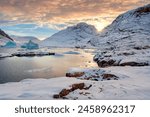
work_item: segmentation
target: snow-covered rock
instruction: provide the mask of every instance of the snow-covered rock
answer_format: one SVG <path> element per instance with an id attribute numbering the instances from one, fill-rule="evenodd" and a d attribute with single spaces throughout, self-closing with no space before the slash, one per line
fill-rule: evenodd
<path id="1" fill-rule="evenodd" d="M 59 32 L 44 40 L 42 43 L 43 46 L 49 46 L 64 47 L 83 47 L 88 44 L 88 40 L 89 41 L 91 37 L 95 36 L 97 33 L 97 31 L 95 27 L 91 25 L 84 23 L 80 23 L 74 26 L 69 27 Z"/>

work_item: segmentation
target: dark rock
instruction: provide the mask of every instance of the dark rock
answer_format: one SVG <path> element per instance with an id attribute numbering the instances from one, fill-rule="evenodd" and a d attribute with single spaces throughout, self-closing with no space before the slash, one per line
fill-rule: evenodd
<path id="1" fill-rule="evenodd" d="M 99 67 L 106 67 L 115 65 L 115 63 L 116 61 L 112 59 L 108 59 L 110 60 L 101 60 L 97 61 Z"/>
<path id="2" fill-rule="evenodd" d="M 82 72 L 75 72 L 73 73 L 66 73 L 66 77 L 80 77 L 84 75 L 86 73 Z"/>
<path id="3" fill-rule="evenodd" d="M 12 54 L 13 56 L 22 57 L 31 57 L 38 56 L 42 56 L 55 55 L 55 53 L 49 53 L 51 52 L 47 53 L 39 53 L 30 52 L 26 53 L 16 53 Z"/>
<path id="4" fill-rule="evenodd" d="M 62 90 L 59 94 L 60 97 L 63 97 L 69 94 L 71 91 L 70 89 L 62 89 Z"/>
<path id="5" fill-rule="evenodd" d="M 91 85 L 87 87 L 86 88 L 84 83 L 78 83 L 76 84 L 72 84 L 71 88 L 69 89 L 62 89 L 59 94 L 57 94 L 53 95 L 53 98 L 58 99 L 59 98 L 63 98 L 64 99 L 64 97 L 68 95 L 69 93 L 74 91 L 78 89 L 82 90 L 84 90 L 82 89 L 87 90 L 91 87 L 93 86 Z M 65 98 L 65 100 L 66 99 L 68 98 Z"/>
<path id="6" fill-rule="evenodd" d="M 104 80 L 111 80 L 112 78 L 117 79 L 119 78 L 115 75 L 113 74 L 103 74 L 102 76 Z"/>
<path id="7" fill-rule="evenodd" d="M 120 66 L 146 66 L 150 65 L 146 62 L 123 62 L 125 63 L 121 63 Z"/>
<path id="8" fill-rule="evenodd" d="M 55 94 L 54 96 L 53 94 L 53 98 L 57 99 L 61 97 L 57 94 Z"/>
<path id="9" fill-rule="evenodd" d="M 71 90 L 73 91 L 77 89 L 81 89 L 80 90 L 84 89 L 85 85 L 84 83 L 80 83 L 76 84 L 73 84 Z"/>

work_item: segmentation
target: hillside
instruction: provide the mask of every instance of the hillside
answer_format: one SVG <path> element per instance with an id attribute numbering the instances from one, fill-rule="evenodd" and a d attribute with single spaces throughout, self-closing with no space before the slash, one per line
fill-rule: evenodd
<path id="1" fill-rule="evenodd" d="M 97 33 L 97 31 L 95 27 L 91 25 L 84 23 L 80 23 L 74 26 L 69 27 L 61 31 L 60 31 L 57 33 L 46 39 L 42 42 L 42 45 L 47 46 L 51 46 L 64 47 L 68 47 L 83 46 L 87 45 L 87 44 L 91 37 L 95 36 Z"/>

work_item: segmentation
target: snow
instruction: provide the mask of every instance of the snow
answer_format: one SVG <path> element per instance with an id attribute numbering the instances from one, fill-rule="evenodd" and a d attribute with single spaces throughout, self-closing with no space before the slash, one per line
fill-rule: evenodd
<path id="1" fill-rule="evenodd" d="M 76 78 L 72 77 L 71 78 L 63 77 L 47 79 L 26 79 L 22 81 L 10 83 L 0 84 L 0 99 L 53 99 L 53 94 L 58 94 L 61 90 L 65 88 L 69 88 L 71 84 L 78 83 L 85 83 L 87 86 L 92 85 L 91 89 L 85 90 L 75 90 L 65 97 L 68 99 L 131 99 L 150 99 L 150 27 L 150 12 L 143 12 L 143 9 L 150 9 L 150 3 L 148 5 L 129 11 L 117 17 L 112 24 L 105 28 L 101 33 L 97 35 L 97 32 L 94 27 L 83 23 L 78 24 L 61 31 L 48 38 L 42 42 L 43 46 L 68 47 L 82 47 L 92 45 L 98 48 L 94 54 L 96 54 L 94 59 L 97 63 L 101 61 L 109 61 L 110 59 L 115 60 L 115 66 L 110 65 L 104 68 L 91 68 L 84 69 L 74 68 L 68 71 L 69 73 L 78 72 L 84 72 L 84 75 Z M 116 80 L 102 80 L 103 73 L 109 74 L 113 74 L 119 78 Z M 128 66 L 121 66 L 119 65 L 127 62 L 145 63 L 149 63 L 141 66 L 135 65 L 134 67 Z M 94 76 L 95 75 L 99 76 L 95 82 L 93 78 L 87 80 L 86 77 Z M 28 72 L 38 72 L 44 69 L 36 69 L 25 71 Z M 78 54 L 73 51 L 69 51 L 62 54 Z M 1 56 L 8 56 L 4 54 L 6 53 L 1 53 Z"/>
<path id="2" fill-rule="evenodd" d="M 145 67 L 118 67 L 114 67 L 104 68 L 106 69 L 119 74 L 122 74 L 128 77 L 118 80 L 100 81 L 82 80 L 74 78 L 68 78 L 64 77 L 47 79 L 26 79 L 20 82 L 16 82 L 10 83 L 0 84 L 0 99 L 49 99 L 53 99 L 53 94 L 58 94 L 61 90 L 65 88 L 69 88 L 69 86 L 75 83 L 82 83 L 84 82 L 88 87 L 91 83 L 92 87 L 88 90 L 76 90 L 65 97 L 69 99 L 150 99 L 150 71 L 149 73 L 150 66 Z"/>
<path id="3" fill-rule="evenodd" d="M 61 31 L 60 31 L 57 33 L 46 39 L 42 42 L 41 41 L 41 45 L 45 46 L 62 47 L 84 47 L 88 45 L 88 41 L 89 41 L 91 37 L 95 36 L 97 33 L 97 31 L 95 27 L 91 25 L 89 25 L 85 23 L 80 23 L 74 26 L 69 27 Z"/>
<path id="4" fill-rule="evenodd" d="M 8 53 L 0 53 L 0 58 L 11 57 L 12 57 L 12 55 Z"/>
<path id="5" fill-rule="evenodd" d="M 148 12 L 139 14 L 139 11 L 143 9 L 148 9 L 150 8 L 150 4 L 147 5 L 133 10 L 131 10 L 129 11 L 120 15 L 108 26 L 104 29 L 103 30 L 100 34 L 96 36 L 91 38 L 90 43 L 95 46 L 96 46 L 102 50 L 106 49 L 113 50 L 111 49 L 120 50 L 127 50 L 131 49 L 135 47 L 138 47 L 142 45 L 143 47 L 149 45 L 150 41 L 150 19 L 150 11 Z"/>

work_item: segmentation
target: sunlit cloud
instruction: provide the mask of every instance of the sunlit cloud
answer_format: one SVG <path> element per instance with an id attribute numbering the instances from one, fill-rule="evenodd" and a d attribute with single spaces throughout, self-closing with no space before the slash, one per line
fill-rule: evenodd
<path id="1" fill-rule="evenodd" d="M 41 27 L 45 25 L 49 26 L 50 28 L 60 30 L 80 22 L 87 22 L 87 23 L 95 25 L 98 30 L 102 30 L 102 29 L 113 21 L 115 17 L 117 17 L 119 14 L 124 12 L 130 9 L 132 9 L 143 5 L 149 3 L 149 0 L 0 0 L 0 24 L 3 25 L 14 25 L 18 24 L 23 23 L 23 24 L 34 23 Z"/>

